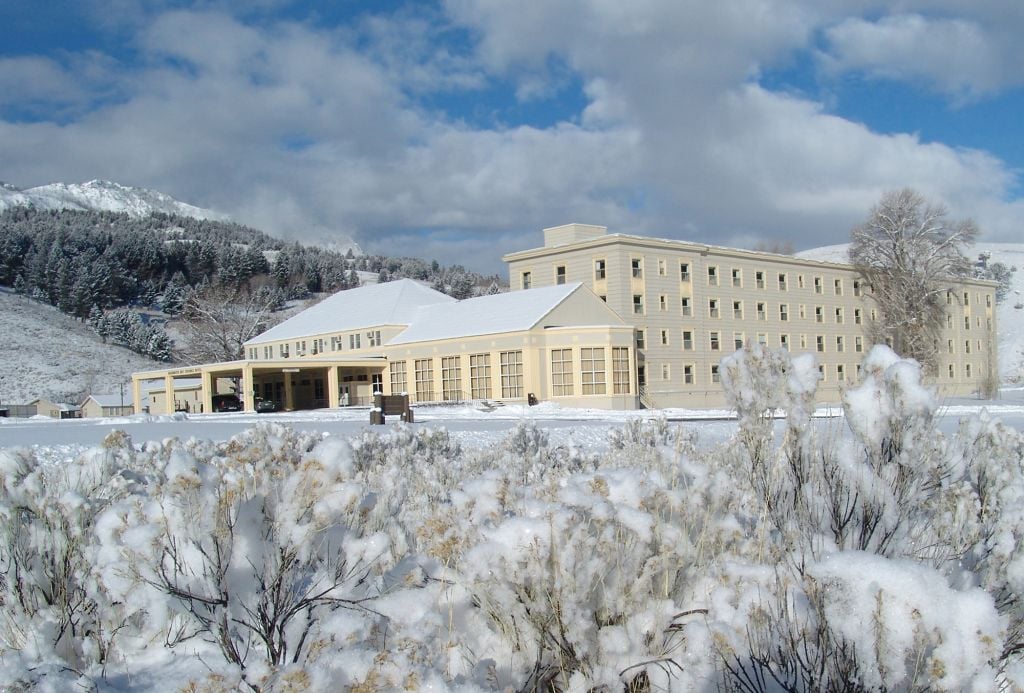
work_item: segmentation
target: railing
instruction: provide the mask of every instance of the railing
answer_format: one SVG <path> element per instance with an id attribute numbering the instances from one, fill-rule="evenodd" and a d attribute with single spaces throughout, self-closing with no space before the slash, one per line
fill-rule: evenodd
<path id="1" fill-rule="evenodd" d="M 645 386 L 638 386 L 638 395 L 640 403 L 643 408 L 652 409 L 656 408 L 654 402 Z"/>

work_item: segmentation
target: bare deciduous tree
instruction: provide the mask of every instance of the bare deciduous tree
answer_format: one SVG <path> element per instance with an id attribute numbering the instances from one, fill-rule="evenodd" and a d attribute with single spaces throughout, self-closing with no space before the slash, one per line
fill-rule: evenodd
<path id="1" fill-rule="evenodd" d="M 221 286 L 206 286 L 190 294 L 182 314 L 183 326 L 183 342 L 181 349 L 183 359 L 189 362 L 198 363 L 235 360 L 243 357 L 243 346 L 245 342 L 271 326 L 273 310 L 280 300 L 274 291 L 263 288 L 252 290 L 247 288 L 237 289 Z"/>
<path id="2" fill-rule="evenodd" d="M 963 251 L 979 234 L 973 220 L 952 221 L 943 206 L 930 203 L 912 189 L 887 192 L 872 211 L 868 220 L 853 230 L 849 259 L 872 289 L 878 308 L 878 319 L 869 325 L 870 337 L 877 343 L 888 343 L 898 354 L 915 359 L 933 374 L 937 364 L 937 338 L 945 320 L 945 296 L 953 280 L 969 274 L 970 264 Z"/>

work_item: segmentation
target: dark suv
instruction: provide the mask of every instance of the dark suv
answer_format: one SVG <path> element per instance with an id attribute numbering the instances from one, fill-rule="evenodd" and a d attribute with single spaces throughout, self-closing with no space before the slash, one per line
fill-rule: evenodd
<path id="1" fill-rule="evenodd" d="M 242 410 L 242 404 L 239 398 L 233 394 L 219 394 L 212 397 L 213 412 L 229 412 Z"/>

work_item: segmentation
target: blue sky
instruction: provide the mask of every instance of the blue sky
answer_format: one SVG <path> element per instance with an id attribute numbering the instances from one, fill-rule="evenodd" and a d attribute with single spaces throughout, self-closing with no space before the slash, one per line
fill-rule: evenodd
<path id="1" fill-rule="evenodd" d="M 34 3 L 0 0 L 0 179 L 19 187 L 102 178 L 163 191 L 187 202 L 215 209 L 286 238 L 320 241 L 352 236 L 366 251 L 434 257 L 491 272 L 501 270 L 500 254 L 540 244 L 540 228 L 574 221 L 602 224 L 617 231 L 749 247 L 787 242 L 799 249 L 844 241 L 884 191 L 909 186 L 948 206 L 955 217 L 974 217 L 988 241 L 1024 241 L 1024 3 L 992 0 L 830 0 L 734 0 L 718 3 L 654 0 L 631 3 L 563 0 L 529 3 L 471 0 L 439 2 L 288 2 L 284 0 L 173 2 L 123 0 Z"/>

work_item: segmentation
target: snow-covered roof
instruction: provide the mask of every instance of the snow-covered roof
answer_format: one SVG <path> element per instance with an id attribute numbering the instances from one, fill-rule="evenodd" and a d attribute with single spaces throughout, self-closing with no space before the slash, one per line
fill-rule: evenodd
<path id="1" fill-rule="evenodd" d="M 582 285 L 575 283 L 481 296 L 450 303 L 425 306 L 419 309 L 409 327 L 386 343 L 390 345 L 529 330 Z"/>
<path id="2" fill-rule="evenodd" d="M 454 303 L 455 299 L 409 279 L 401 280 L 341 291 L 257 336 L 247 341 L 245 345 L 254 345 L 266 342 L 306 337 L 314 335 L 386 325 L 407 325 L 411 323 L 417 310 L 423 306 Z"/>
<path id="3" fill-rule="evenodd" d="M 132 396 L 130 392 L 122 394 L 118 393 L 106 394 L 92 394 L 85 400 L 91 399 L 102 407 L 119 407 L 123 406 L 127 407 L 133 405 Z"/>

